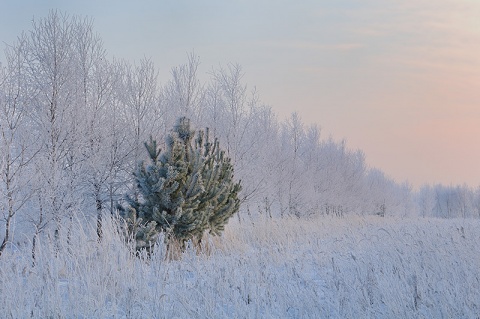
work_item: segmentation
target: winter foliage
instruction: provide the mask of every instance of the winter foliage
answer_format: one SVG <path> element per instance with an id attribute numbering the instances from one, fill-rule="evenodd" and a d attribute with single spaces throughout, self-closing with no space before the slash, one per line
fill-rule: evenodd
<path id="1" fill-rule="evenodd" d="M 219 235 L 230 217 L 241 207 L 238 193 L 241 189 L 239 182 L 235 183 L 233 179 L 233 166 L 230 160 L 220 148 L 218 139 L 210 142 L 208 129 L 197 133 L 191 130 L 189 120 L 182 116 L 166 139 L 167 149 L 163 153 L 157 147 L 156 141 L 151 138 L 145 145 L 149 158 L 149 166 L 141 162 L 135 174 L 138 195 L 135 193 L 127 197 L 128 208 L 119 207 L 128 225 L 129 232 L 135 237 L 137 250 L 153 246 L 161 232 L 166 233 L 168 243 L 178 242 L 182 248 L 189 239 L 199 243 L 207 229 L 211 234 Z"/>

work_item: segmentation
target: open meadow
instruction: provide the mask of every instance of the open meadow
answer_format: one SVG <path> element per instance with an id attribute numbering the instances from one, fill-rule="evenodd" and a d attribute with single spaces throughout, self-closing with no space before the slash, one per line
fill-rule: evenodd
<path id="1" fill-rule="evenodd" d="M 352 216 L 347 218 L 318 217 L 304 220 L 295 218 L 244 220 L 232 219 L 221 237 L 209 237 L 200 253 L 191 247 L 177 260 L 166 260 L 164 247 L 160 244 L 150 258 L 133 257 L 110 223 L 106 223 L 104 239 L 100 244 L 81 227 L 71 227 L 70 243 L 57 248 L 45 239 L 39 243 L 35 266 L 32 262 L 31 250 L 28 246 L 6 251 L 0 260 L 0 307 L 4 318 L 320 318 L 476 318 L 480 312 L 480 251 L 478 247 L 480 221 L 468 219 L 402 219 Z"/>

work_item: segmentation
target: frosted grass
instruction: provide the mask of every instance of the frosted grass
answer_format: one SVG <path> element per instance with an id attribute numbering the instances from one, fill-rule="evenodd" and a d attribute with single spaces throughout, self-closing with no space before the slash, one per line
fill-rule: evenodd
<path id="1" fill-rule="evenodd" d="M 480 233 L 480 220 L 401 219 L 352 217 L 344 219 L 322 218 L 309 220 L 287 219 L 267 219 L 239 223 L 236 219 L 231 221 L 222 238 L 207 238 L 205 251 L 200 253 L 189 247 L 180 260 L 166 261 L 164 249 L 159 246 L 149 261 L 132 256 L 110 224 L 105 224 L 104 239 L 101 243 L 91 239 L 95 229 L 75 227 L 71 234 L 70 244 L 60 247 L 60 253 L 46 238 L 39 242 L 36 265 L 32 265 L 30 247 L 9 250 L 0 260 L 0 311 L 5 318 L 440 318 L 475 318 L 480 311 L 480 251 L 477 244 Z"/>

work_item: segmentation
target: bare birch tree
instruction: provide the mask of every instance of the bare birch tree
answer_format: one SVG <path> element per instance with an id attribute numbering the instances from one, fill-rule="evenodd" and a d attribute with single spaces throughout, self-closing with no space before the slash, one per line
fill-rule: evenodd
<path id="1" fill-rule="evenodd" d="M 6 49 L 7 67 L 0 66 L 0 183 L 0 208 L 4 225 L 4 232 L 3 239 L 0 245 L 0 256 L 8 244 L 13 239 L 11 233 L 13 220 L 30 198 L 34 190 L 30 186 L 29 172 L 31 161 L 38 151 L 38 147 L 35 142 L 35 138 L 28 134 L 26 127 L 27 120 L 27 106 L 29 98 L 25 83 L 23 66 L 25 62 L 24 47 L 25 43 L 21 37 L 15 46 Z"/>

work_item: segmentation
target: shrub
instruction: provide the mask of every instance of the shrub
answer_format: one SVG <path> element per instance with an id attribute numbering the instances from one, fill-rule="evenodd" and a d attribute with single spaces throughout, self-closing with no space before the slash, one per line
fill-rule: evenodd
<path id="1" fill-rule="evenodd" d="M 126 222 L 129 234 L 135 238 L 137 251 L 144 248 L 148 250 L 153 246 L 161 232 L 165 232 L 165 237 L 168 244 L 177 243 L 184 247 L 187 241 L 191 240 L 198 244 L 206 231 L 214 235 L 219 235 L 223 230 L 230 217 L 238 211 L 240 204 L 238 194 L 241 189 L 240 182 L 234 182 L 234 169 L 230 159 L 220 147 L 217 138 L 212 144 L 209 139 L 209 130 L 194 132 L 190 127 L 190 121 L 183 116 L 177 122 L 172 132 L 166 138 L 166 149 L 163 153 L 157 146 L 156 141 L 151 138 L 145 145 L 148 155 L 148 164 L 141 162 L 134 174 L 136 181 L 136 196 L 127 196 L 128 206 L 120 210 Z"/>

